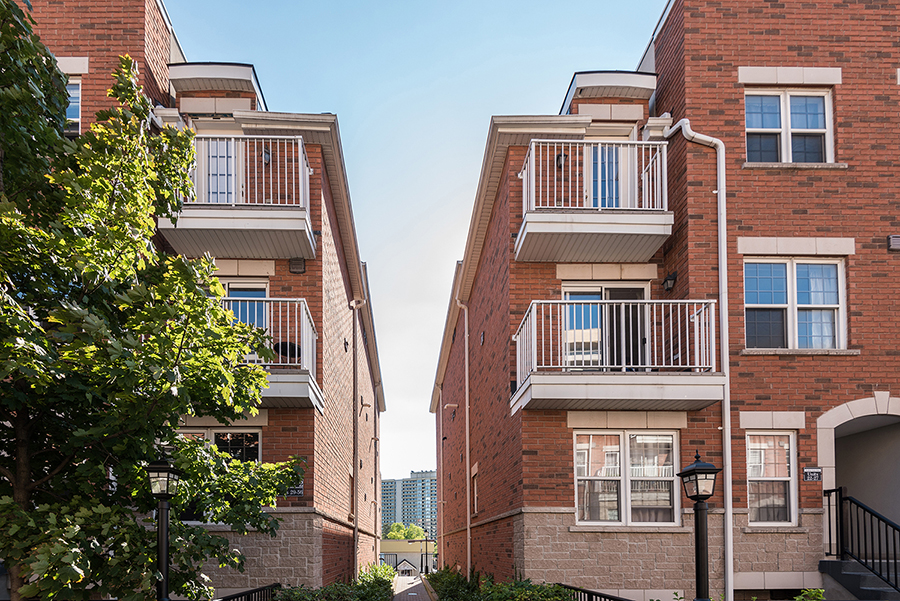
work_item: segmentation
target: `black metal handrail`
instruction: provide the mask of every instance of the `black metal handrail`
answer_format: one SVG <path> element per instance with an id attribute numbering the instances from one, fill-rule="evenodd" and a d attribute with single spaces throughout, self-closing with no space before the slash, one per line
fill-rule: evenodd
<path id="1" fill-rule="evenodd" d="M 826 520 L 827 536 L 826 555 L 854 559 L 893 588 L 900 592 L 900 526 L 853 497 L 845 496 L 842 488 L 823 491 L 826 501 Z"/>
<path id="2" fill-rule="evenodd" d="M 572 601 L 632 601 L 627 599 L 603 593 L 580 588 L 563 584 L 558 585 L 572 592 Z"/>
<path id="3" fill-rule="evenodd" d="M 249 590 L 219 598 L 213 601 L 272 601 L 274 598 L 275 591 L 281 588 L 281 584 L 275 583 L 267 586 Z"/>

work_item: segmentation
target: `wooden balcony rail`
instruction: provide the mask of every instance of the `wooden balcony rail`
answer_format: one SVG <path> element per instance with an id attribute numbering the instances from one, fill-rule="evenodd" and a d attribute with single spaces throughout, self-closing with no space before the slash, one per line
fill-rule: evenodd
<path id="1" fill-rule="evenodd" d="M 523 180 L 523 213 L 540 209 L 628 210 L 667 211 L 667 179 L 666 142 L 598 141 L 572 141 L 532 140 L 520 176 Z"/>
<path id="2" fill-rule="evenodd" d="M 716 372 L 715 323 L 715 301 L 644 301 L 532 301 L 515 335 L 517 358 L 517 384 L 522 385 L 532 372 L 572 372 L 601 371 L 642 372 Z"/>
<path id="3" fill-rule="evenodd" d="M 288 205 L 308 207 L 310 169 L 302 137 L 214 136 L 196 136 L 195 147 L 197 164 L 193 172 L 193 179 L 196 195 L 192 202 L 201 204 L 222 205 Z"/>
<path id="4" fill-rule="evenodd" d="M 312 378 L 316 378 L 316 350 L 317 332 L 305 299 L 226 297 L 223 301 L 225 308 L 233 312 L 235 320 L 265 329 L 270 338 L 267 345 L 275 354 L 274 360 L 264 360 L 255 353 L 247 357 L 248 362 L 257 363 L 267 366 L 281 366 L 307 370 Z"/>

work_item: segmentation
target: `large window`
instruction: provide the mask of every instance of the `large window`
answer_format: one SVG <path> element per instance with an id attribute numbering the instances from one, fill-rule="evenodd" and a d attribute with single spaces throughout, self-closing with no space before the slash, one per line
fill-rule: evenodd
<path id="1" fill-rule="evenodd" d="M 611 523 L 630 524 L 657 523 L 675 524 L 677 507 L 676 458 L 676 436 L 674 432 L 621 431 L 613 432 L 575 433 L 575 461 L 577 521 L 581 523 Z"/>
<path id="2" fill-rule="evenodd" d="M 794 455 L 794 432 L 747 432 L 747 466 L 749 517 L 750 523 L 791 523 L 795 522 L 796 474 Z"/>
<path id="3" fill-rule="evenodd" d="M 203 429 L 199 430 L 187 429 L 179 432 L 184 436 L 199 440 L 207 440 L 216 446 L 218 451 L 228 454 L 234 459 L 242 461 L 261 461 L 260 436 L 259 430 L 237 429 Z"/>
<path id="4" fill-rule="evenodd" d="M 595 283 L 566 283 L 562 289 L 565 302 L 565 355 L 568 366 L 574 369 L 598 368 L 629 369 L 646 365 L 647 318 L 645 305 L 639 302 L 648 297 L 648 286 L 631 282 L 619 285 Z M 600 301 L 617 301 L 611 303 Z"/>
<path id="5" fill-rule="evenodd" d="M 744 262 L 746 346 L 753 348 L 833 349 L 846 347 L 843 266 L 841 261 L 820 261 L 796 259 Z"/>
<path id="6" fill-rule="evenodd" d="M 833 138 L 830 94 L 825 91 L 798 90 L 794 91 L 756 91 L 745 94 L 745 110 L 747 162 L 786 163 L 816 163 L 833 162 Z"/>
<path id="7" fill-rule="evenodd" d="M 66 123 L 64 131 L 65 136 L 71 138 L 77 137 L 81 132 L 81 84 L 80 80 L 70 80 L 66 87 L 69 102 L 66 112 Z"/>

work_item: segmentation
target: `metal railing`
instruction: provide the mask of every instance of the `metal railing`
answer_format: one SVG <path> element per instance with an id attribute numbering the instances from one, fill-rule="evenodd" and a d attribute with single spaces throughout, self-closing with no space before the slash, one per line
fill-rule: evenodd
<path id="1" fill-rule="evenodd" d="M 836 556 L 843 560 L 848 557 L 854 559 L 896 590 L 900 590 L 900 526 L 853 497 L 845 496 L 841 488 L 824 490 L 826 516 L 826 556 Z"/>
<path id="2" fill-rule="evenodd" d="M 196 195 L 192 202 L 203 204 L 222 205 L 236 205 L 243 204 L 308 206 L 310 169 L 302 137 L 270 136 L 266 137 L 250 136 L 196 136 L 194 141 L 197 163 L 192 175 Z"/>
<path id="3" fill-rule="evenodd" d="M 520 174 L 523 180 L 523 213 L 540 209 L 624 209 L 650 211 L 667 211 L 667 179 L 666 142 L 625 142 L 532 140 L 523 168 Z"/>
<path id="4" fill-rule="evenodd" d="M 562 584 L 557 584 L 572 593 L 571 599 L 574 601 L 631 601 L 627 599 L 603 593 L 580 588 Z"/>
<path id="5" fill-rule="evenodd" d="M 307 370 L 314 379 L 316 375 L 316 348 L 317 332 L 305 299 L 261 298 L 249 298 L 227 297 L 222 300 L 225 308 L 233 312 L 235 320 L 265 329 L 270 338 L 267 345 L 275 354 L 275 358 L 271 360 L 264 360 L 255 353 L 248 356 L 247 361 L 268 366 L 289 366 Z"/>
<path id="6" fill-rule="evenodd" d="M 281 584 L 277 583 L 267 586 L 245 591 L 220 598 L 213 601 L 272 601 L 277 590 L 281 588 Z"/>
<path id="7" fill-rule="evenodd" d="M 518 384 L 521 385 L 534 371 L 575 371 L 596 370 L 619 371 L 687 371 L 716 372 L 715 301 L 649 301 L 532 301 L 514 337 L 516 343 Z"/>

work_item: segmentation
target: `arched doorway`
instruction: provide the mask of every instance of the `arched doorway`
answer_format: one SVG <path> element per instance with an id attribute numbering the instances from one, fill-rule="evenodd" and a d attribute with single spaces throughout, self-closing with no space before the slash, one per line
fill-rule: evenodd
<path id="1" fill-rule="evenodd" d="M 876 391 L 873 397 L 855 400 L 831 409 L 817 419 L 818 463 L 823 469 L 823 486 L 825 490 L 844 486 L 849 494 L 894 521 L 900 523 L 900 397 L 891 397 L 889 391 Z"/>

